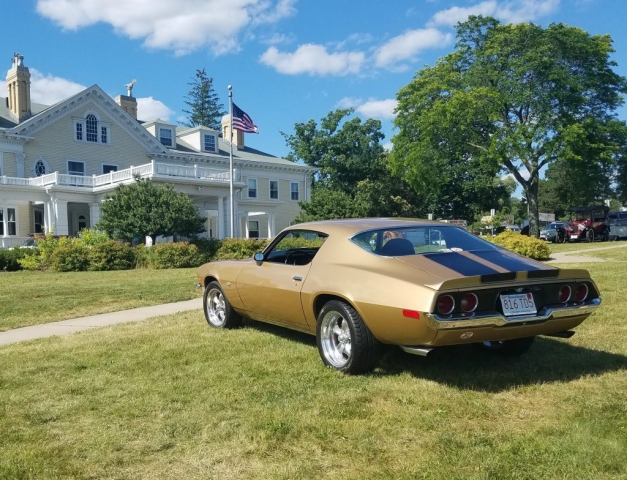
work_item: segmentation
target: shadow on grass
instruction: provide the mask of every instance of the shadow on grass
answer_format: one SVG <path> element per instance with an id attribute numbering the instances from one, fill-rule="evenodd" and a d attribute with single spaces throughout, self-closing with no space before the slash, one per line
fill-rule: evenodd
<path id="1" fill-rule="evenodd" d="M 590 375 L 598 375 L 612 371 L 627 370 L 627 356 L 570 345 L 567 341 L 561 341 L 545 337 L 538 337 L 528 352 L 520 357 L 505 357 L 498 354 L 479 350 L 470 345 L 435 348 L 427 357 L 413 356 L 393 346 L 385 346 L 379 366 L 371 376 L 376 377 L 408 373 L 418 378 L 426 379 L 462 389 L 496 392 L 507 390 L 516 386 L 571 381 Z M 303 333 L 264 323 L 247 320 L 245 325 L 256 330 L 269 333 L 293 341 L 316 347 L 315 337 Z"/>

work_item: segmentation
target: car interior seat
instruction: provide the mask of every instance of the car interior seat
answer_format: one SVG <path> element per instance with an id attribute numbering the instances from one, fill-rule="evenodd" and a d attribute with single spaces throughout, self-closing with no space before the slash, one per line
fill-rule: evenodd
<path id="1" fill-rule="evenodd" d="M 415 251 L 413 245 L 409 240 L 402 238 L 393 238 L 386 242 L 383 246 L 378 254 L 385 256 L 398 256 L 411 255 L 415 254 Z"/>

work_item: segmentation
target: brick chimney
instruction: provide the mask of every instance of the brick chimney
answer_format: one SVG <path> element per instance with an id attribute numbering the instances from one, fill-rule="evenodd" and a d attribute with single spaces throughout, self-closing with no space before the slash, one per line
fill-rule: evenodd
<path id="1" fill-rule="evenodd" d="M 12 67 L 7 73 L 6 81 L 8 90 L 7 101 L 7 106 L 16 119 L 19 124 L 32 116 L 31 110 L 30 83 L 31 76 L 28 68 L 23 65 L 23 61 L 24 57 L 20 54 L 16 52 L 12 59 Z"/>
<path id="2" fill-rule="evenodd" d="M 134 79 L 129 83 L 124 86 L 127 87 L 127 95 L 119 95 L 115 98 L 115 102 L 119 105 L 130 115 L 137 120 L 137 100 L 133 97 L 132 93 L 132 89 L 137 80 Z"/>

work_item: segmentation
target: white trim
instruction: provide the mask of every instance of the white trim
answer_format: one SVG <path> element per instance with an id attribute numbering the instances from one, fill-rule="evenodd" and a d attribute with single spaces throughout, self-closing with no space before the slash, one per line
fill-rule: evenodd
<path id="1" fill-rule="evenodd" d="M 120 169 L 119 164 L 107 163 L 101 162 L 100 174 L 104 174 L 109 173 L 111 172 L 104 172 L 104 168 L 105 164 L 107 166 L 116 167 L 116 170 L 114 171 L 118 171 Z"/>
<path id="2" fill-rule="evenodd" d="M 72 137 L 74 142 L 91 144 L 106 145 L 111 145 L 111 123 L 102 121 L 101 116 L 96 110 L 90 109 L 85 112 L 83 117 L 72 117 L 73 125 Z M 96 142 L 87 141 L 87 131 L 86 120 L 89 115 L 93 115 L 96 119 Z M 102 143 L 102 128 L 106 128 L 106 135 L 107 141 Z M 82 139 L 77 139 L 77 125 L 81 125 L 81 133 Z"/>
<path id="3" fill-rule="evenodd" d="M 300 182 L 296 182 L 292 181 L 291 183 L 290 181 L 290 201 L 300 201 Z M 296 193 L 298 193 L 298 197 L 297 199 L 293 199 L 292 196 L 293 191 L 292 188 L 293 185 L 296 185 L 297 187 Z"/>
<path id="4" fill-rule="evenodd" d="M 83 165 L 83 171 L 82 176 L 86 176 L 86 162 L 82 160 L 75 160 L 70 159 L 66 160 L 66 173 L 69 175 L 74 175 L 81 176 L 81 175 L 77 173 L 72 173 L 76 171 L 70 171 L 69 163 L 71 162 L 76 163 L 82 163 Z"/>
<path id="5" fill-rule="evenodd" d="M 157 123 L 156 128 L 158 136 L 157 138 L 160 143 L 165 146 L 169 148 L 173 148 L 176 147 L 176 136 L 173 128 L 164 126 L 160 126 L 162 125 Z M 170 145 L 166 145 L 162 140 L 162 136 L 161 132 L 162 130 L 164 131 L 168 131 L 170 134 Z"/>
<path id="6" fill-rule="evenodd" d="M 14 237 L 18 237 L 20 232 L 19 225 L 19 213 L 17 205 L 11 204 L 7 204 L 3 205 L 0 205 L 0 211 L 2 211 L 2 221 L 3 233 L 0 238 Z M 15 220 L 10 223 L 15 223 L 15 235 L 10 235 L 9 230 L 8 209 L 13 209 L 15 213 Z"/>
<path id="7" fill-rule="evenodd" d="M 0 151 L 0 178 L 3 174 L 4 170 L 4 152 L 2 151 Z"/>
<path id="8" fill-rule="evenodd" d="M 217 153 L 218 149 L 218 138 L 216 134 L 204 132 L 205 131 L 201 131 L 202 138 L 201 139 L 201 151 L 206 152 Z M 214 148 L 212 149 L 205 149 L 206 145 L 205 138 L 208 136 L 213 137 L 214 141 Z"/>
<path id="9" fill-rule="evenodd" d="M 42 162 L 44 166 L 45 170 L 44 175 L 50 173 L 51 173 L 50 167 L 48 163 L 43 156 L 39 156 L 33 163 L 31 169 L 32 172 L 34 177 L 37 177 L 36 170 L 36 166 L 38 162 Z"/>
<path id="10" fill-rule="evenodd" d="M 268 188 L 269 188 L 268 192 L 268 196 L 269 200 L 273 200 L 272 201 L 281 199 L 280 198 L 280 182 L 277 178 L 277 180 L 268 179 Z M 276 182 L 276 186 L 277 186 L 276 190 L 277 194 L 276 198 L 272 198 L 272 182 Z"/>
<path id="11" fill-rule="evenodd" d="M 247 177 L 246 182 L 246 198 L 253 199 L 258 199 L 259 197 L 259 185 L 258 178 L 254 177 Z M 250 179 L 255 181 L 255 196 L 251 196 L 249 195 L 250 191 L 250 187 L 249 183 Z"/>

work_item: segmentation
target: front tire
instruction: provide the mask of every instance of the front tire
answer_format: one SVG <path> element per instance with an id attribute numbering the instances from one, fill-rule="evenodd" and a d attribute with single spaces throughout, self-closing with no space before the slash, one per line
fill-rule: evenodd
<path id="1" fill-rule="evenodd" d="M 522 355 L 527 352 L 535 340 L 535 336 L 522 338 L 502 341 L 488 341 L 481 343 L 473 344 L 483 351 L 499 353 L 501 355 L 510 357 Z"/>
<path id="2" fill-rule="evenodd" d="M 318 316 L 316 337 L 319 353 L 324 363 L 329 367 L 347 374 L 360 374 L 372 371 L 375 367 L 378 361 L 380 350 L 380 345 L 354 308 L 345 302 L 337 300 L 331 300 L 324 305 Z"/>
<path id="3" fill-rule="evenodd" d="M 243 319 L 232 307 L 222 290 L 218 282 L 212 281 L 206 286 L 203 297 L 203 306 L 205 317 L 209 325 L 215 328 L 222 328 L 230 329 L 240 327 Z"/>

